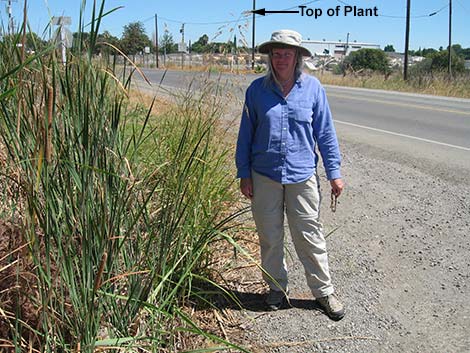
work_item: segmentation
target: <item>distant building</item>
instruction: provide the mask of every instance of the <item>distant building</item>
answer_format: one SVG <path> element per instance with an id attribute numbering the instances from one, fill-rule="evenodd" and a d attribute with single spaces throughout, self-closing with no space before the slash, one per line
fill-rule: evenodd
<path id="1" fill-rule="evenodd" d="M 404 53 L 390 52 L 385 53 L 387 54 L 391 66 L 398 66 L 402 67 L 404 64 Z M 418 63 L 424 60 L 425 58 L 421 56 L 412 56 L 410 55 L 408 59 L 408 63 L 409 65 L 413 65 Z"/>
<path id="2" fill-rule="evenodd" d="M 354 51 L 365 48 L 374 49 L 380 49 L 380 45 L 376 44 L 368 43 L 364 43 L 355 41 L 349 42 L 336 41 L 316 40 L 303 40 L 301 44 L 311 51 L 314 56 L 321 57 L 333 57 L 337 59 L 340 59 L 345 56 Z"/>

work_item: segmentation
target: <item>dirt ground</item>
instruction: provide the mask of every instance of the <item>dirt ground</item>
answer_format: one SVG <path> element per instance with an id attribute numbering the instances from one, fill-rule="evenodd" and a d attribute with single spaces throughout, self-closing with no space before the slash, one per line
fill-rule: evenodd
<path id="1" fill-rule="evenodd" d="M 329 187 L 321 167 L 323 200 L 321 217 L 327 234 L 335 230 L 328 238 L 330 266 L 337 293 L 346 306 L 346 317 L 338 322 L 332 321 L 319 310 L 306 285 L 303 270 L 287 237 L 291 308 L 273 312 L 267 312 L 262 304 L 266 288 L 262 282 L 260 271 L 240 255 L 233 265 L 234 271 L 226 270 L 224 274 L 228 285 L 239 297 L 244 309 L 228 304 L 219 312 L 214 312 L 215 320 L 209 322 L 219 334 L 255 353 L 372 352 L 470 352 L 470 174 L 416 158 L 409 154 L 400 154 L 366 144 L 339 132 L 343 160 L 343 174 L 347 186 L 339 201 L 336 214 L 329 211 Z M 253 255 L 257 257 L 256 236 L 253 230 L 245 229 L 244 237 L 252 241 L 248 246 Z M 2 223 L 0 230 L 2 236 L 7 234 L 8 226 Z M 254 226 L 249 218 L 242 221 L 248 228 Z M 3 282 L 2 291 L 10 286 Z"/>
<path id="2" fill-rule="evenodd" d="M 323 197 L 321 216 L 325 234 L 335 231 L 327 238 L 331 270 L 336 291 L 346 307 L 346 317 L 338 322 L 332 321 L 319 310 L 305 282 L 303 269 L 296 256 L 286 228 L 286 245 L 289 251 L 288 263 L 291 308 L 273 312 L 266 311 L 263 302 L 266 289 L 258 269 L 240 255 L 233 265 L 233 270 L 224 271 L 225 281 L 240 300 L 244 310 L 232 304 L 222 303 L 221 310 L 209 324 L 216 333 L 256 353 L 369 352 L 470 352 L 470 157 L 466 170 L 454 169 L 422 157 L 423 153 L 413 154 L 413 147 L 402 147 L 405 153 L 390 150 L 386 144 L 380 149 L 380 135 L 371 143 L 337 127 L 343 159 L 342 172 L 347 187 L 339 200 L 336 214 L 330 211 L 329 188 L 323 169 L 319 168 Z M 249 241 L 245 244 L 253 257 L 258 260 L 257 237 L 249 214 L 241 221 L 244 225 L 242 237 Z M 242 102 L 232 101 L 226 121 L 231 121 L 232 140 L 236 138 L 238 115 Z M 425 145 L 418 148 L 428 154 Z"/>
<path id="3" fill-rule="evenodd" d="M 332 321 L 318 309 L 305 283 L 303 269 L 289 240 L 287 246 L 291 255 L 288 260 L 292 308 L 271 312 L 265 311 L 262 305 L 264 289 L 259 272 L 252 268 L 240 277 L 241 298 L 246 310 L 230 309 L 230 316 L 237 317 L 239 329 L 232 332 L 234 340 L 255 352 L 300 353 L 323 352 L 470 352 L 470 175 L 448 170 L 444 167 L 360 143 L 339 134 L 343 155 L 343 173 L 346 183 L 346 190 L 339 200 L 337 212 L 333 214 L 329 208 L 329 197 L 323 199 L 321 217 L 326 233 L 336 230 L 327 239 L 333 280 L 338 294 L 346 306 L 346 317 L 338 322 Z M 329 196 L 328 183 L 323 175 L 322 190 L 324 196 Z"/>

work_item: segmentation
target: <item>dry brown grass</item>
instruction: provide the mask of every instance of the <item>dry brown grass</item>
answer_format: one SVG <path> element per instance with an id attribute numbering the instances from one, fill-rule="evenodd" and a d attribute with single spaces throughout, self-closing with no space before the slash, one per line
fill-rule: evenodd
<path id="1" fill-rule="evenodd" d="M 377 89 L 434 95 L 464 98 L 470 98 L 470 74 L 457 76 L 450 82 L 445 74 L 421 76 L 411 76 L 408 81 L 404 81 L 401 74 L 394 74 L 385 79 L 384 75 L 375 74 L 363 75 L 355 75 L 350 74 L 345 76 L 341 75 L 335 75 L 329 72 L 319 73 L 314 73 L 323 84 L 354 87 Z"/>
<path id="2" fill-rule="evenodd" d="M 244 254 L 225 241 L 218 241 L 212 244 L 213 260 L 210 265 L 211 279 L 232 293 L 248 293 L 261 294 L 266 291 L 266 287 L 261 278 L 261 273 L 255 262 L 259 257 L 259 249 L 254 225 L 243 218 L 233 221 L 238 223 L 231 234 L 239 246 L 244 249 Z M 220 293 L 210 295 L 208 298 L 212 306 L 198 300 L 189 300 L 182 309 L 189 318 L 203 330 L 234 343 L 243 343 L 243 316 L 237 313 L 240 309 L 217 288 L 209 286 L 207 290 L 213 290 Z M 182 110 L 178 104 L 179 96 L 177 92 L 169 92 L 157 91 L 153 88 L 145 85 L 137 85 L 129 94 L 130 103 L 138 105 L 147 109 L 155 98 L 152 113 L 157 119 L 172 115 L 175 110 Z M 179 350 L 187 350 L 213 347 L 217 344 L 202 336 L 185 332 L 187 333 L 179 333 L 175 340 L 175 347 Z M 235 146 L 236 134 L 226 125 L 231 123 L 224 120 L 218 120 L 219 125 L 215 127 L 215 131 L 224 137 L 223 144 L 229 146 L 230 150 L 234 150 Z M 222 218 L 229 215 L 247 206 L 241 197 L 233 202 L 226 202 Z M 235 175 L 234 165 L 227 165 L 228 174 Z M 238 196 L 238 183 L 234 183 L 230 186 Z M 228 104 L 219 104 L 224 113 L 228 108 Z M 219 99 L 230 99 L 225 96 Z M 205 289 L 205 284 L 197 284 L 202 285 Z"/>
<path id="3" fill-rule="evenodd" d="M 197 72 L 206 72 L 229 73 L 246 74 L 254 72 L 250 69 L 230 68 L 223 65 L 212 64 L 206 65 L 190 65 L 186 62 L 182 68 L 180 63 L 168 63 L 164 65 L 160 66 L 159 69 L 178 70 L 182 71 Z"/>

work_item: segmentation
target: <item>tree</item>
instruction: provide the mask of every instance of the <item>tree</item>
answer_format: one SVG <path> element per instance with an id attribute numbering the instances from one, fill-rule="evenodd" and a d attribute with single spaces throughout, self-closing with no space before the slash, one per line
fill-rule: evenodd
<path id="1" fill-rule="evenodd" d="M 209 48 L 207 47 L 209 40 L 209 36 L 208 38 L 207 34 L 203 34 L 198 40 L 192 44 L 191 49 L 193 52 L 198 53 L 204 53 L 209 51 Z"/>
<path id="2" fill-rule="evenodd" d="M 72 51 L 75 55 L 78 51 L 79 46 L 82 50 L 86 50 L 88 48 L 89 44 L 89 36 L 90 36 L 88 32 L 84 32 L 78 33 L 80 32 L 73 32 L 73 38 Z"/>
<path id="3" fill-rule="evenodd" d="M 105 43 L 110 44 L 120 49 L 120 40 L 109 32 L 105 31 L 102 33 L 98 34 L 95 47 L 92 54 L 111 53 L 116 51 Z M 82 50 L 87 50 L 89 46 L 90 34 L 87 32 L 82 32 L 80 36 L 81 40 L 81 46 Z M 78 47 L 79 33 L 75 32 L 73 35 L 73 52 L 75 53 Z"/>
<path id="4" fill-rule="evenodd" d="M 369 69 L 367 70 L 378 71 L 384 73 L 390 72 L 390 70 L 387 56 L 382 50 L 376 49 L 370 49 L 366 48 L 351 52 L 346 58 L 344 62 L 344 65 L 352 67 L 354 70 Z"/>
<path id="5" fill-rule="evenodd" d="M 459 44 L 455 44 L 453 45 L 452 46 L 452 51 L 457 55 L 461 57 L 466 60 L 470 60 L 470 48 L 465 48 L 465 49 Z M 440 51 L 444 51 L 443 47 L 441 46 L 439 49 L 439 51 L 435 49 L 431 48 L 425 49 L 427 48 L 421 49 L 421 48 L 417 51 L 409 51 L 413 53 L 412 55 L 427 57 L 429 58 L 433 56 L 434 53 L 438 53 Z M 446 53 L 448 51 L 446 50 L 445 50 Z"/>
<path id="6" fill-rule="evenodd" d="M 390 45 L 386 45 L 384 49 L 384 52 L 395 52 L 395 50 L 393 46 L 394 45 L 388 44 Z"/>
<path id="7" fill-rule="evenodd" d="M 470 48 L 461 48 L 463 47 L 459 44 L 455 44 L 453 45 L 452 46 L 452 50 L 456 55 L 461 57 L 465 60 L 470 60 Z"/>
<path id="8" fill-rule="evenodd" d="M 444 50 L 439 52 L 433 53 L 429 58 L 431 61 L 431 71 L 444 71 L 448 69 L 448 51 Z M 453 72 L 461 72 L 465 71 L 464 59 L 451 51 L 451 67 Z"/>
<path id="9" fill-rule="evenodd" d="M 465 60 L 470 60 L 470 48 L 464 48 L 466 49 L 462 49 L 461 55 L 462 55 Z"/>
<path id="10" fill-rule="evenodd" d="M 461 45 L 459 44 L 454 44 L 453 46 L 452 44 L 452 48 L 451 46 L 453 52 L 457 55 L 462 56 L 463 49 Z"/>
<path id="11" fill-rule="evenodd" d="M 99 47 L 99 51 L 104 52 L 114 52 L 115 50 L 110 46 L 106 44 L 109 44 L 120 49 L 120 39 L 114 36 L 108 31 L 104 31 L 104 32 L 98 35 L 97 42 L 98 44 L 102 44 Z"/>
<path id="12" fill-rule="evenodd" d="M 178 50 L 178 45 L 174 42 L 172 34 L 167 31 L 165 31 L 162 37 L 159 38 L 159 49 L 160 53 L 164 53 L 168 54 L 177 52 Z"/>
<path id="13" fill-rule="evenodd" d="M 427 57 L 436 52 L 437 52 L 437 50 L 433 48 L 422 48 L 424 49 L 419 48 L 419 50 L 415 51 L 410 51 L 411 55 L 418 56 Z"/>
<path id="14" fill-rule="evenodd" d="M 37 34 L 31 31 L 26 33 L 25 40 L 25 51 L 27 54 L 31 54 L 35 52 L 40 51 L 46 48 L 48 44 L 45 40 L 41 39 Z M 2 36 L 0 34 L 0 41 L 5 43 L 9 43 L 11 46 L 15 46 L 20 49 L 23 40 L 22 33 L 16 33 L 14 34 L 6 34 Z"/>
<path id="15" fill-rule="evenodd" d="M 125 26 L 124 27 L 123 34 L 121 38 L 121 48 L 123 52 L 129 55 L 134 55 L 139 53 L 143 51 L 146 46 L 151 47 L 152 44 L 149 38 L 145 32 L 144 26 L 142 22 L 138 21 L 139 22 L 132 22 Z"/>
<path id="16" fill-rule="evenodd" d="M 26 35 L 26 50 L 29 51 L 37 51 L 45 48 L 47 44 L 47 42 L 40 38 L 36 33 L 32 32 L 27 32 Z"/>

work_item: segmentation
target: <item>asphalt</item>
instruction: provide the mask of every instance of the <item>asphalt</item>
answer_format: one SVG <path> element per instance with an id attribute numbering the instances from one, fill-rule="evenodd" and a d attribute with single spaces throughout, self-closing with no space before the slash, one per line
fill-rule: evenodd
<path id="1" fill-rule="evenodd" d="M 470 99 L 464 99 L 376 90 L 331 86 L 325 86 L 338 133 L 340 138 L 352 138 L 356 141 L 393 152 L 412 156 L 434 165 L 443 165 L 456 170 L 458 174 L 470 174 Z M 216 82 L 224 90 L 228 91 L 239 101 L 243 100 L 244 92 L 249 83 L 260 75 L 249 74 L 243 75 L 148 69 L 143 69 L 145 75 L 152 84 L 151 90 L 197 89 L 208 82 Z"/>

